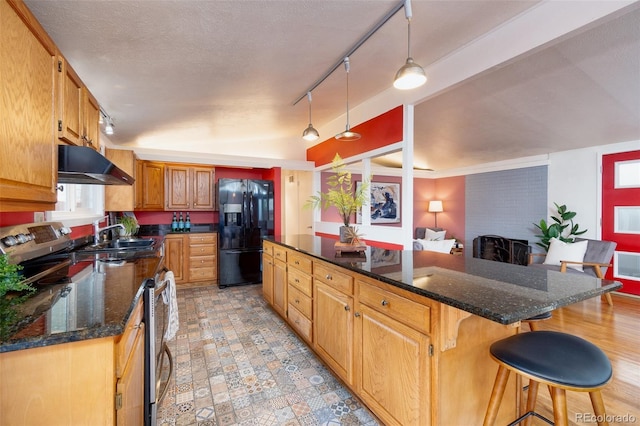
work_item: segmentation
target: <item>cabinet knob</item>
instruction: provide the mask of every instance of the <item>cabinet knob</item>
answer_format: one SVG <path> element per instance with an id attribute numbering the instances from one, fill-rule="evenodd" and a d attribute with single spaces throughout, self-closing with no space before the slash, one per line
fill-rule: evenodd
<path id="1" fill-rule="evenodd" d="M 294 263 L 297 265 L 299 265 L 299 261 L 296 260 Z"/>
<path id="2" fill-rule="evenodd" d="M 349 310 L 350 312 L 350 307 L 349 305 L 345 305 L 344 308 L 344 310 L 348 312 Z"/>
<path id="3" fill-rule="evenodd" d="M 383 299 L 381 303 L 382 306 L 386 306 L 390 303 L 389 302 Z"/>
<path id="4" fill-rule="evenodd" d="M 299 301 L 299 299 L 295 299 L 295 303 L 297 304 L 301 303 Z"/>
<path id="5" fill-rule="evenodd" d="M 325 278 L 328 280 L 332 280 L 332 276 L 329 274 L 327 274 Z"/>
<path id="6" fill-rule="evenodd" d="M 296 278 L 295 281 L 297 283 L 301 282 L 299 280 L 299 279 Z"/>
<path id="7" fill-rule="evenodd" d="M 361 315 L 359 312 L 355 312 L 354 316 L 359 318 Z"/>

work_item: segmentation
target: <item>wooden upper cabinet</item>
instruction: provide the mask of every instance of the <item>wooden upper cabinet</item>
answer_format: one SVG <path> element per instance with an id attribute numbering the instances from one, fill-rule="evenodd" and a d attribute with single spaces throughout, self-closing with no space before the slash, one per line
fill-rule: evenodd
<path id="1" fill-rule="evenodd" d="M 82 146 L 83 124 L 82 118 L 83 110 L 83 84 L 79 77 L 62 56 L 58 56 L 57 60 L 58 74 L 58 135 L 59 139 L 72 144 L 78 145 Z"/>
<path id="2" fill-rule="evenodd" d="M 57 157 L 54 102 L 56 70 L 56 50 L 55 45 L 22 2 L 2 0 L 0 4 L 0 89 L 0 190 L 0 211 L 35 211 L 54 210 L 56 201 Z"/>
<path id="3" fill-rule="evenodd" d="M 136 186 L 141 186 L 134 191 L 139 198 L 136 202 L 139 210 L 149 210 L 160 211 L 164 209 L 164 186 L 165 182 L 164 178 L 165 164 L 160 162 L 150 161 L 142 161 L 139 170 L 140 174 L 136 178 Z"/>
<path id="4" fill-rule="evenodd" d="M 84 87 L 83 91 L 83 131 L 82 136 L 84 139 L 84 144 L 93 148 L 99 151 L 100 145 L 100 108 L 99 104 L 93 95 Z M 129 174 L 133 176 L 133 170 L 131 170 Z"/>
<path id="5" fill-rule="evenodd" d="M 167 164 L 166 169 L 166 210 L 214 210 L 215 202 L 215 171 L 214 167 L 199 167 L 187 165 L 173 164 Z"/>
<path id="6" fill-rule="evenodd" d="M 109 185 L 105 186 L 105 211 L 131 211 L 135 210 L 135 193 L 136 185 L 140 185 L 137 173 L 136 162 L 136 157 L 134 152 L 130 150 L 105 149 L 105 156 L 121 169 L 136 179 L 134 185 Z"/>

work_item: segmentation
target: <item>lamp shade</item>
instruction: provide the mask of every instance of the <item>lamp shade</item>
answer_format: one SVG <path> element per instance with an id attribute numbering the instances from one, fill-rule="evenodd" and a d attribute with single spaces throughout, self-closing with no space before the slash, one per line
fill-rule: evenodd
<path id="1" fill-rule="evenodd" d="M 443 206 L 442 201 L 438 200 L 433 200 L 435 201 L 430 201 L 428 207 L 428 212 L 432 212 L 436 213 L 439 212 L 443 212 Z"/>

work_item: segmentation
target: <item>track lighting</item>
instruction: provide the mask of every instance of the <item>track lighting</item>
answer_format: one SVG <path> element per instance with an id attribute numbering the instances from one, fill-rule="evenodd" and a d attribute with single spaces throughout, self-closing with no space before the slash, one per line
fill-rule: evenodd
<path id="1" fill-rule="evenodd" d="M 335 136 L 336 139 L 343 141 L 352 141 L 359 140 L 362 136 L 358 133 L 350 131 L 349 116 L 349 77 L 350 65 L 349 58 L 345 56 L 344 60 L 344 64 L 346 72 L 346 105 L 347 109 L 346 118 L 346 127 L 345 131 L 340 133 Z"/>
<path id="2" fill-rule="evenodd" d="M 114 133 L 114 127 L 113 120 L 100 106 L 100 118 L 99 123 L 105 125 L 104 130 L 105 134 L 108 135 L 113 135 Z"/>
<path id="3" fill-rule="evenodd" d="M 395 79 L 393 84 L 396 89 L 406 90 L 416 88 L 424 84 L 427 80 L 425 72 L 423 68 L 415 62 L 411 56 L 410 49 L 411 32 L 410 28 L 411 18 L 412 16 L 410 0 L 405 0 L 404 8 L 407 21 L 408 35 L 408 51 L 406 63 L 400 68 L 396 74 Z"/>
<path id="4" fill-rule="evenodd" d="M 302 138 L 308 141 L 314 141 L 319 138 L 319 134 L 317 130 L 312 126 L 311 113 L 311 106 L 312 98 L 311 91 L 307 92 L 309 108 L 309 126 L 303 131 Z"/>

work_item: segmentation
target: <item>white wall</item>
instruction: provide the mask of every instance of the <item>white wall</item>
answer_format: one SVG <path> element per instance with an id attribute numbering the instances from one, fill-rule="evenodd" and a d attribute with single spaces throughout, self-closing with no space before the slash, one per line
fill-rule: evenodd
<path id="1" fill-rule="evenodd" d="M 600 238 L 601 234 L 600 220 L 601 216 L 601 205 L 600 201 L 601 185 L 601 155 L 640 149 L 640 140 L 561 152 L 549 155 L 548 174 L 548 198 L 549 214 L 550 216 L 554 207 L 553 203 L 565 204 L 569 210 L 578 213 L 574 221 L 588 231 L 583 236 L 587 238 Z"/>

